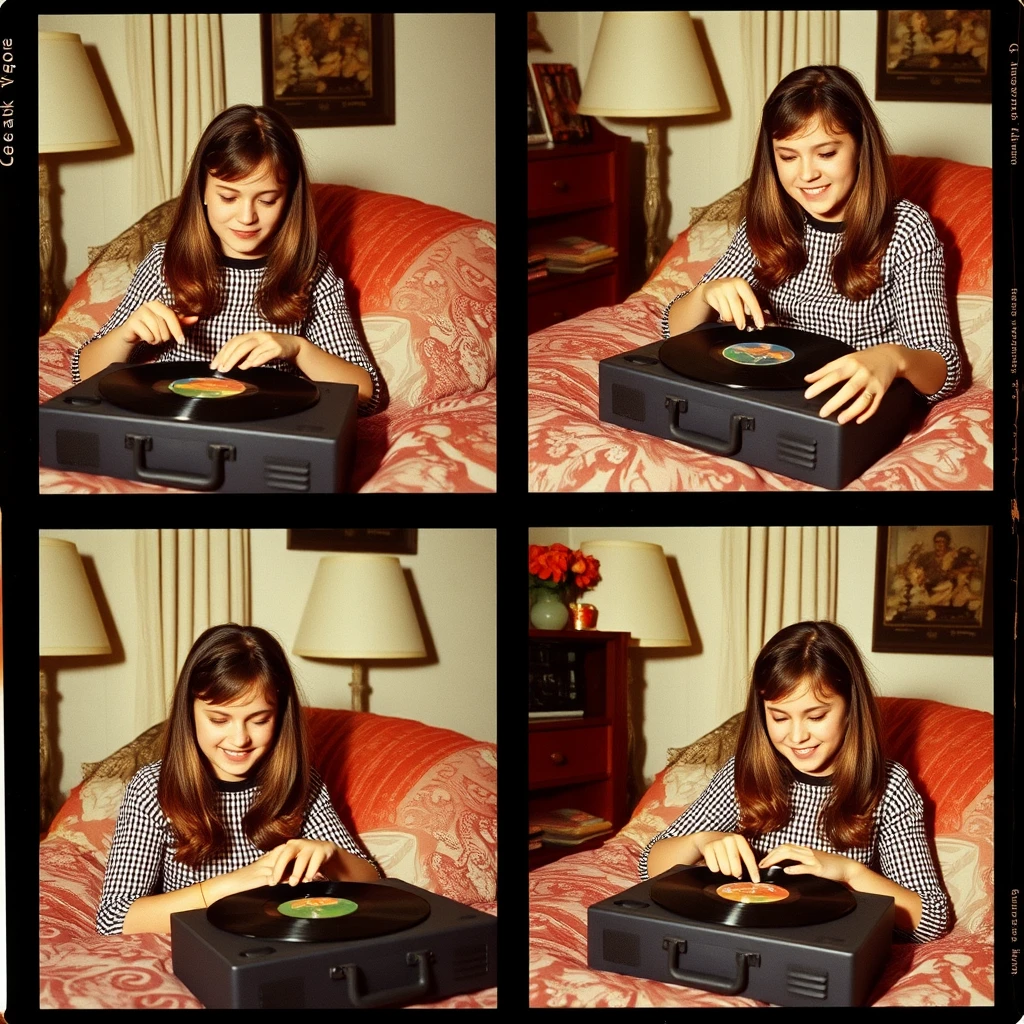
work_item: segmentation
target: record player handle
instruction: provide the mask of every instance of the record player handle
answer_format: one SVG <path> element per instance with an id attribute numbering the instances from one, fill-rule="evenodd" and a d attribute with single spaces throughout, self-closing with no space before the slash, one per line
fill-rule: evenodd
<path id="1" fill-rule="evenodd" d="M 663 948 L 668 949 L 669 961 L 668 966 L 671 977 L 680 983 L 720 994 L 731 995 L 739 994 L 747 988 L 749 966 L 760 967 L 760 954 L 736 951 L 736 977 L 732 979 L 719 976 L 681 970 L 678 966 L 679 954 L 686 952 L 686 940 L 667 938 L 663 941 Z"/>
<path id="2" fill-rule="evenodd" d="M 730 433 L 727 439 L 714 438 L 705 434 L 683 430 L 677 425 L 680 413 L 686 413 L 687 403 L 685 399 L 667 395 L 665 405 L 669 412 L 669 430 L 673 438 L 685 444 L 710 454 L 728 457 L 737 454 L 742 446 L 741 431 L 746 430 L 753 430 L 755 422 L 753 417 L 733 414 L 730 421 Z"/>
<path id="3" fill-rule="evenodd" d="M 149 468 L 146 463 L 146 452 L 152 449 L 152 438 L 146 435 L 126 434 L 124 446 L 133 450 L 135 475 L 141 481 L 195 490 L 208 491 L 218 490 L 223 484 L 225 479 L 224 462 L 235 459 L 235 448 L 230 445 L 211 443 L 208 447 L 208 455 L 213 463 L 209 475 L 205 476 L 171 470 L 160 470 Z"/>
<path id="4" fill-rule="evenodd" d="M 347 983 L 347 994 L 353 1008 L 374 1008 L 394 1004 L 406 1003 L 425 994 L 430 986 L 430 963 L 432 956 L 429 950 L 407 953 L 406 961 L 409 966 L 419 965 L 418 980 L 412 984 L 378 992 L 371 995 L 361 995 L 358 991 L 358 981 L 359 969 L 357 964 L 344 964 L 331 969 L 331 978 L 335 980 L 345 979 Z"/>

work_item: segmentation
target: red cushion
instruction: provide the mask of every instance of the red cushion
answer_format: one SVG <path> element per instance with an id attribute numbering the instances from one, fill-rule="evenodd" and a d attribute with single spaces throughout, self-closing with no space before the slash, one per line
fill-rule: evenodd
<path id="1" fill-rule="evenodd" d="M 964 811 L 993 776 L 993 716 L 989 713 L 922 699 L 879 697 L 878 702 L 882 720 L 886 756 L 904 765 L 925 802 L 928 822 L 938 834 L 952 833 L 959 829 Z"/>

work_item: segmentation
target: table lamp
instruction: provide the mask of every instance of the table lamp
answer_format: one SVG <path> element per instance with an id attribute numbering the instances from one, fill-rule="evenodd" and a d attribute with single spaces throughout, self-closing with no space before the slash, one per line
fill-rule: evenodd
<path id="1" fill-rule="evenodd" d="M 368 688 L 364 678 L 363 663 L 370 660 L 424 658 L 426 650 L 419 624 L 401 564 L 395 556 L 360 553 L 345 553 L 325 557 L 320 560 L 293 646 L 293 652 L 300 656 L 352 661 L 352 710 L 367 711 Z"/>
<path id="2" fill-rule="evenodd" d="M 101 655 L 110 653 L 111 646 L 80 556 L 74 543 L 52 538 L 40 537 L 39 543 L 39 657 Z M 51 814 L 49 775 L 49 724 L 48 720 L 46 674 L 41 667 L 40 674 L 40 826 L 48 824 Z"/>
<path id="3" fill-rule="evenodd" d="M 578 108 L 579 114 L 648 119 L 644 208 L 647 231 L 646 271 L 650 275 L 658 261 L 658 230 L 661 212 L 659 118 L 697 115 L 717 112 L 720 108 L 689 13 L 661 11 L 657 12 L 605 12 Z"/>
<path id="4" fill-rule="evenodd" d="M 116 147 L 121 143 L 79 34 L 65 32 L 38 32 L 39 192 L 40 238 L 40 326 L 43 331 L 49 326 L 53 311 L 52 255 L 53 245 L 50 218 L 50 187 L 48 166 L 43 154 L 77 152 Z"/>

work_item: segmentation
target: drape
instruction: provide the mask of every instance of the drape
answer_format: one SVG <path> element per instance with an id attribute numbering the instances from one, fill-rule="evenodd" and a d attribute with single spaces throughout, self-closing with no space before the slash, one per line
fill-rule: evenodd
<path id="1" fill-rule="evenodd" d="M 136 532 L 136 585 L 139 614 L 139 665 L 136 687 L 135 727 L 141 732 L 165 718 L 178 673 L 196 637 L 209 626 L 225 622 L 251 625 L 250 536 L 249 529 L 169 530 L 150 529 Z"/>
<path id="2" fill-rule="evenodd" d="M 133 201 L 137 218 L 155 206 L 179 194 L 190 157 L 208 122 L 225 107 L 225 83 L 220 14 L 156 15 L 127 15 L 126 45 L 132 84 L 133 103 L 131 128 L 134 151 Z"/>
<path id="3" fill-rule="evenodd" d="M 724 613 L 726 628 L 723 685 L 715 689 L 720 702 L 718 720 L 723 720 L 743 709 L 751 667 L 764 643 L 782 627 L 798 621 L 835 618 L 838 587 L 838 526 L 818 527 L 755 527 L 727 529 L 723 547 Z"/>
<path id="4" fill-rule="evenodd" d="M 737 156 L 739 181 L 749 177 L 755 139 L 764 102 L 781 79 L 796 69 L 815 64 L 837 64 L 839 54 L 839 13 L 835 11 L 741 11 L 740 16 L 740 54 L 748 71 L 746 100 L 740 107 L 740 138 L 750 140 L 747 148 L 741 147 Z"/>

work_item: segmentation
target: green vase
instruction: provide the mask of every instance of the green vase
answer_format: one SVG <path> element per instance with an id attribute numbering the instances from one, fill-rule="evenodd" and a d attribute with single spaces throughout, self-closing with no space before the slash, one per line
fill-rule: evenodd
<path id="1" fill-rule="evenodd" d="M 569 610 L 561 594 L 555 590 L 544 588 L 539 588 L 534 591 L 534 597 L 530 612 L 530 622 L 537 629 L 559 630 L 564 628 L 569 618 Z"/>

